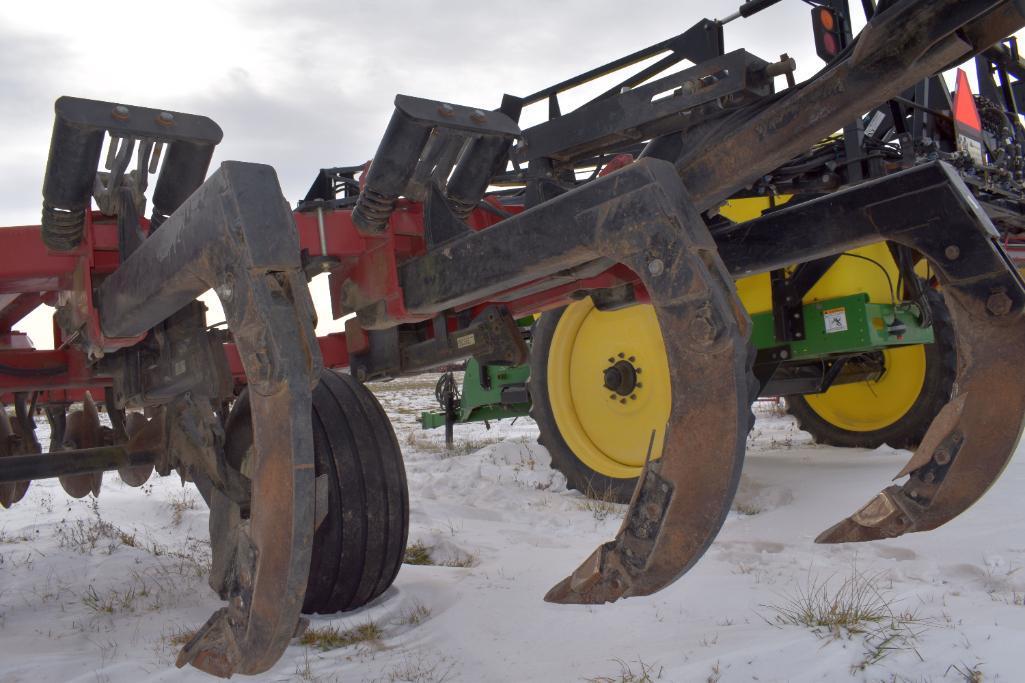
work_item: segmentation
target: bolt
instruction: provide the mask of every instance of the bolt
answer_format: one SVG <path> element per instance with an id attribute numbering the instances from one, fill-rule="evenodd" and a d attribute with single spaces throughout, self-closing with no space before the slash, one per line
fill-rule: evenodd
<path id="1" fill-rule="evenodd" d="M 707 345 L 711 343 L 716 339 L 717 333 L 717 329 L 711 319 L 705 316 L 700 315 L 692 319 L 689 325 L 689 332 L 692 339 L 696 342 Z"/>
<path id="2" fill-rule="evenodd" d="M 626 404 L 626 399 L 620 399 L 620 403 L 622 404 Z"/>
<path id="3" fill-rule="evenodd" d="M 439 106 L 437 110 L 440 115 L 447 118 L 453 116 L 455 112 L 454 108 L 450 104 L 444 103 Z"/>
<path id="4" fill-rule="evenodd" d="M 479 124 L 483 124 L 487 122 L 487 117 L 485 113 L 478 109 L 471 112 L 470 119 L 474 122 Z"/>
<path id="5" fill-rule="evenodd" d="M 960 255 L 960 250 L 958 246 L 954 245 L 950 245 L 945 248 L 944 253 L 947 259 L 951 261 L 957 260 Z"/>
<path id="6" fill-rule="evenodd" d="M 612 400 L 616 400 L 616 394 L 612 393 L 614 394 L 610 394 L 610 399 Z"/>
<path id="7" fill-rule="evenodd" d="M 638 367 L 634 369 L 637 374 L 639 374 L 642 372 L 642 368 Z"/>
<path id="8" fill-rule="evenodd" d="M 924 482 L 928 484 L 933 482 L 935 479 L 935 474 L 931 471 L 925 473 L 922 478 Z"/>
<path id="9" fill-rule="evenodd" d="M 614 364 L 615 363 L 615 359 L 612 357 L 611 356 L 608 360 L 608 361 L 610 364 Z"/>
<path id="10" fill-rule="evenodd" d="M 630 356 L 628 359 L 631 363 L 635 362 L 636 360 L 635 356 Z"/>
<path id="11" fill-rule="evenodd" d="M 942 465 L 940 466 L 947 465 L 951 460 L 951 455 L 949 451 L 945 449 L 938 449 L 934 454 L 933 458 L 937 464 Z"/>
<path id="12" fill-rule="evenodd" d="M 789 353 L 786 349 L 782 349 L 779 353 L 779 358 L 785 360 L 789 357 Z"/>
<path id="13" fill-rule="evenodd" d="M 160 112 L 156 120 L 159 125 L 165 126 L 169 126 L 174 125 L 174 116 L 169 112 Z"/>
<path id="14" fill-rule="evenodd" d="M 664 272 L 665 268 L 664 262 L 660 259 L 655 258 L 648 262 L 647 266 L 648 270 L 651 275 L 656 277 L 660 275 Z"/>
<path id="15" fill-rule="evenodd" d="M 643 388 L 643 384 L 639 382 L 637 382 L 636 387 L 639 388 Z"/>
<path id="16" fill-rule="evenodd" d="M 122 105 L 116 105 L 112 111 L 112 117 L 118 120 L 122 120 L 123 121 L 129 119 L 129 107 Z"/>
<path id="17" fill-rule="evenodd" d="M 632 400 L 636 400 L 637 398 L 636 394 L 631 394 L 630 399 Z"/>
<path id="18" fill-rule="evenodd" d="M 1013 302 L 1009 296 L 1003 291 L 998 291 L 991 294 L 987 301 L 987 309 L 993 316 L 1005 316 L 1012 310 Z"/>
<path id="19" fill-rule="evenodd" d="M 625 358 L 625 354 L 623 352 L 619 352 L 621 353 L 618 353 L 618 357 L 622 359 L 623 358 Z"/>

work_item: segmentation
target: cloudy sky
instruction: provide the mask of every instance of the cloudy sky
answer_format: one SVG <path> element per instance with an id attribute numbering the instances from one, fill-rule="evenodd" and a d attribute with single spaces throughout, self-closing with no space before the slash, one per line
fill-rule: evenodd
<path id="1" fill-rule="evenodd" d="M 740 0 L 671 1 L 529 0 L 500 3 L 445 0 L 355 2 L 340 0 L 210 0 L 83 2 L 38 0 L 0 4 L 0 129 L 3 139 L 0 161 L 0 225 L 38 224 L 41 183 L 49 141 L 53 101 L 62 94 L 204 114 L 219 122 L 225 134 L 214 160 L 234 159 L 272 164 L 277 170 L 286 196 L 292 203 L 303 196 L 320 167 L 360 163 L 371 157 L 389 118 L 394 94 L 403 93 L 487 108 L 497 107 L 503 93 L 525 94 L 681 32 L 703 17 L 716 18 L 735 12 Z M 743 47 L 768 60 L 786 52 L 798 59 L 799 76 L 814 73 L 820 66 L 810 42 L 810 7 L 799 0 L 786 0 L 761 14 L 726 25 L 726 50 Z M 536 122 L 543 113 L 527 111 L 524 123 Z"/>

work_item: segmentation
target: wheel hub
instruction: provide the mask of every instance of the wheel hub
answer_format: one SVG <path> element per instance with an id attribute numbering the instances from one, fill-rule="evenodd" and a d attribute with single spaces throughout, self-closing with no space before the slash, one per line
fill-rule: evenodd
<path id="1" fill-rule="evenodd" d="M 626 353 L 619 353 L 617 357 L 608 358 L 610 365 L 603 370 L 603 387 L 611 392 L 610 399 L 625 403 L 628 396 L 632 401 L 637 399 L 636 390 L 643 386 L 638 379 L 638 374 L 641 373 L 641 368 L 635 365 L 637 358 L 633 356 L 626 357 Z"/>

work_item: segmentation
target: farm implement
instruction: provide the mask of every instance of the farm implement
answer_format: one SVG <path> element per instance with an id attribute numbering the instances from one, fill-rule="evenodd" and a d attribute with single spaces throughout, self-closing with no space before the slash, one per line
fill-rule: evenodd
<path id="1" fill-rule="evenodd" d="M 583 303 L 599 313 L 649 315 L 648 355 L 621 346 L 602 351 L 591 377 L 603 406 L 626 410 L 661 384 L 667 408 L 629 438 L 637 480 L 621 529 L 545 596 L 557 603 L 600 603 L 656 592 L 684 574 L 706 551 L 724 522 L 739 480 L 754 398 L 772 385 L 828 387 L 843 375 L 853 383 L 886 377 L 885 351 L 937 341 L 946 325 L 958 359 L 949 390 L 896 484 L 818 537 L 821 542 L 866 541 L 936 528 L 974 504 L 999 475 L 1016 448 L 1024 420 L 1025 288 L 1003 246 L 1020 227 L 1021 149 L 982 129 L 968 132 L 927 93 L 910 101 L 905 95 L 948 68 L 999 49 L 1012 108 L 1015 43 L 999 43 L 1025 24 L 1025 5 L 1007 0 L 906 0 L 865 5 L 870 21 L 856 38 L 849 34 L 846 2 L 814 3 L 813 20 L 833 22 L 816 34 L 830 61 L 815 77 L 797 85 L 791 58 L 766 61 L 744 50 L 724 51 L 722 21 L 705 20 L 674 38 L 524 98 L 506 96 L 496 111 L 401 96 L 370 166 L 326 169 L 294 212 L 286 204 L 272 167 L 228 160 L 206 176 L 221 130 L 208 118 L 171 111 L 65 97 L 59 98 L 44 183 L 41 226 L 0 229 L 1 395 L 15 410 L 1 425 L 0 504 L 15 504 L 32 479 L 57 476 L 73 497 L 100 493 L 104 471 L 117 470 L 130 485 L 173 471 L 196 486 L 210 507 L 211 585 L 226 602 L 183 648 L 177 661 L 219 676 L 260 673 L 273 666 L 301 625 L 301 614 L 356 609 L 382 594 L 396 578 L 407 538 L 408 500 L 400 451 L 388 420 L 364 382 L 413 374 L 471 358 L 481 368 L 519 368 L 538 350 L 538 329 Z M 852 288 L 806 302 L 817 281 L 846 254 L 892 279 L 886 301 Z M 344 333 L 317 337 L 307 281 L 328 273 L 334 317 L 348 316 Z M 12 325 L 43 302 L 55 307 L 53 351 L 36 350 Z M 620 82 L 587 104 L 563 114 L 558 95 L 601 76 L 622 72 Z M 767 318 L 744 301 L 744 281 L 763 273 L 771 283 Z M 549 358 L 529 369 L 532 404 L 563 369 Z M 953 148 L 922 149 L 918 125 L 961 130 Z M 227 325 L 209 324 L 198 297 L 209 289 L 221 300 Z M 761 214 L 731 221 L 728 203 L 766 197 Z M 550 120 L 522 129 L 517 122 L 523 107 L 546 102 Z M 51 424 L 50 452 L 42 455 L 32 416 L 43 408 Z M 859 331 L 861 340 L 827 339 L 830 323 Z M 525 319 L 543 311 L 529 350 L 523 334 Z M 776 3 L 757 0 L 740 8 L 745 17 Z M 97 402 L 110 414 L 110 427 L 100 426 Z M 488 382 L 518 383 L 487 372 Z"/>

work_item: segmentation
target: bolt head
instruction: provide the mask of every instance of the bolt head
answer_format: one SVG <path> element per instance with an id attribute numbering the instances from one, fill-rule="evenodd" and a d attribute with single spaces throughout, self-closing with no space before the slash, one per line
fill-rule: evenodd
<path id="1" fill-rule="evenodd" d="M 470 116 L 471 120 L 476 123 L 482 124 L 487 122 L 487 117 L 485 113 L 478 109 L 472 112 Z"/>
<path id="2" fill-rule="evenodd" d="M 439 106 L 437 110 L 440 115 L 447 118 L 453 116 L 455 112 L 454 108 L 450 104 L 444 103 Z"/>
<path id="3" fill-rule="evenodd" d="M 128 107 L 124 105 L 117 105 L 111 110 L 112 117 L 118 120 L 128 120 L 130 111 Z"/>
<path id="4" fill-rule="evenodd" d="M 992 293 L 987 301 L 987 309 L 993 316 L 1004 316 L 1011 312 L 1013 305 L 1013 301 L 1005 292 L 1000 291 Z"/>
<path id="5" fill-rule="evenodd" d="M 156 121 L 159 125 L 165 126 L 169 126 L 173 125 L 175 121 L 172 113 L 164 111 L 158 114 Z"/>
<path id="6" fill-rule="evenodd" d="M 664 262 L 660 259 L 655 258 L 648 262 L 647 267 L 648 270 L 651 275 L 656 277 L 660 275 L 664 272 L 665 268 Z"/>
<path id="7" fill-rule="evenodd" d="M 948 260 L 953 261 L 958 259 L 960 255 L 960 248 L 955 245 L 949 245 L 944 249 L 944 254 Z"/>

